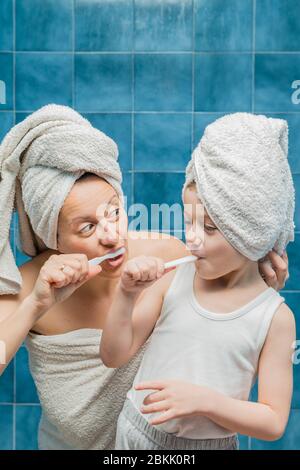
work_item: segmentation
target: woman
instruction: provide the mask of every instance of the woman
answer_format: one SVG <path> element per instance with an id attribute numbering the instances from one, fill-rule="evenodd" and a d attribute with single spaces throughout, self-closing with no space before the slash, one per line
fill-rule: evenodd
<path id="1" fill-rule="evenodd" d="M 129 364 L 118 369 L 107 369 L 99 358 L 99 345 L 104 324 L 125 260 L 142 255 L 161 257 L 166 261 L 188 254 L 182 242 L 166 235 L 153 240 L 147 232 L 127 232 L 127 218 L 124 209 L 117 146 L 109 137 L 94 128 L 76 112 L 63 106 L 49 105 L 38 110 L 10 131 L 0 147 L 1 176 L 0 189 L 1 210 L 0 265 L 0 338 L 6 345 L 7 363 L 11 360 L 24 339 L 29 350 L 31 371 L 37 387 L 42 408 L 42 418 L 39 431 L 39 449 L 114 449 L 117 419 L 144 352 L 142 347 Z M 33 259 L 17 270 L 9 244 L 8 235 L 14 200 L 19 215 L 20 248 Z M 267 261 L 261 262 L 261 271 L 267 283 L 275 288 L 282 287 L 287 274 L 287 257 L 281 258 L 273 252 L 268 256 L 274 270 Z M 116 250 L 125 247 L 125 254 L 111 261 L 105 261 L 101 267 L 89 267 L 87 260 Z"/>

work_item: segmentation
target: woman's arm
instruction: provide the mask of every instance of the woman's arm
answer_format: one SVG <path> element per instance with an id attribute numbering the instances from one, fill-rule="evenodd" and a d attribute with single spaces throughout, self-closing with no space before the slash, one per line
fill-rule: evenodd
<path id="1" fill-rule="evenodd" d="M 4 348 L 5 364 L 0 364 L 0 374 L 2 374 L 8 364 L 16 353 L 29 332 L 34 326 L 41 316 L 51 309 L 52 306 L 67 299 L 76 289 L 101 271 L 101 266 L 89 266 L 86 255 L 81 254 L 53 255 L 40 267 L 31 262 L 25 263 L 20 269 L 22 276 L 22 288 L 20 294 L 16 295 L 4 295 L 0 297 L 0 346 L 2 351 Z M 63 263 L 68 270 L 67 274 L 60 269 Z"/>
<path id="2" fill-rule="evenodd" d="M 230 430 L 264 440 L 275 440 L 280 438 L 284 432 L 289 415 L 293 386 L 293 369 L 292 356 L 295 337 L 295 322 L 293 314 L 286 304 L 282 304 L 273 318 L 266 341 L 260 356 L 258 376 L 258 402 L 251 402 L 234 399 L 214 392 L 209 412 L 205 415 L 218 424 Z"/>
<path id="3" fill-rule="evenodd" d="M 0 306 L 0 340 L 5 353 L 5 364 L 0 363 L 0 376 L 3 372 L 20 347 L 22 343 L 38 319 L 43 313 L 41 309 L 34 301 L 31 296 L 26 297 L 20 304 L 16 297 L 17 296 L 7 295 L 1 297 Z"/>

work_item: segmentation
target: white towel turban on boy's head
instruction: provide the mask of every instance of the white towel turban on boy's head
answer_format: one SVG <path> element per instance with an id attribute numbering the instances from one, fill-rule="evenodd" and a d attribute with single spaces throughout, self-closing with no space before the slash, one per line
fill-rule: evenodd
<path id="1" fill-rule="evenodd" d="M 262 258 L 272 249 L 281 255 L 289 242 L 294 240 L 294 227 L 295 193 L 290 169 L 287 158 L 288 148 L 288 126 L 285 120 L 246 113 L 236 113 L 221 117 L 207 127 L 186 169 L 186 179 L 183 188 L 183 193 L 189 183 L 195 182 L 198 196 L 213 221 L 230 244 L 238 251 L 251 260 L 256 261 Z"/>
<path id="2" fill-rule="evenodd" d="M 30 256 L 34 256 L 47 248 L 57 249 L 57 228 L 59 213 L 67 196 L 76 180 L 87 171 L 104 178 L 115 189 L 123 204 L 123 195 L 121 187 L 122 177 L 118 161 L 118 148 L 115 142 L 102 132 L 96 129 L 78 113 L 69 107 L 52 104 L 43 107 L 12 128 L 4 139 L 0 148 L 0 294 L 15 294 L 20 291 L 22 280 L 11 250 L 9 239 L 9 230 L 14 206 L 17 210 L 19 217 L 19 247 Z"/>

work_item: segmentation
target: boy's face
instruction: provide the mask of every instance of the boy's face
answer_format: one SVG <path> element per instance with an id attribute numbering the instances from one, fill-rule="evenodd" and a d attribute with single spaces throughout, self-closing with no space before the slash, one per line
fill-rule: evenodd
<path id="1" fill-rule="evenodd" d="M 206 210 L 197 196 L 195 184 L 186 188 L 183 201 L 184 205 L 185 229 L 186 243 L 192 254 L 199 258 L 195 263 L 198 274 L 201 278 L 208 280 L 218 278 L 242 267 L 249 260 L 234 249 L 221 233 L 208 215 Z"/>

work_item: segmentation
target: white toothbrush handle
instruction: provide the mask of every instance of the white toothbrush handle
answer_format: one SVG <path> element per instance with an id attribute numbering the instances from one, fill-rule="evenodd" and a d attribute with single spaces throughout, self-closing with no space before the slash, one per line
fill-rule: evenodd
<path id="1" fill-rule="evenodd" d="M 94 258 L 88 261 L 88 264 L 91 265 L 97 265 L 99 264 L 107 258 L 101 257 L 97 257 L 99 258 Z"/>
<path id="2" fill-rule="evenodd" d="M 171 261 L 164 264 L 165 269 L 172 268 L 170 267 L 175 267 L 182 264 L 192 262 L 198 259 L 197 258 L 197 257 L 192 255 L 190 256 L 188 256 Z"/>
<path id="3" fill-rule="evenodd" d="M 125 249 L 124 248 L 120 248 L 119 250 L 112 255 L 102 255 L 104 256 L 94 258 L 88 261 L 88 264 L 91 265 L 97 265 L 101 263 L 107 259 L 112 259 L 120 255 L 125 253 Z"/>

